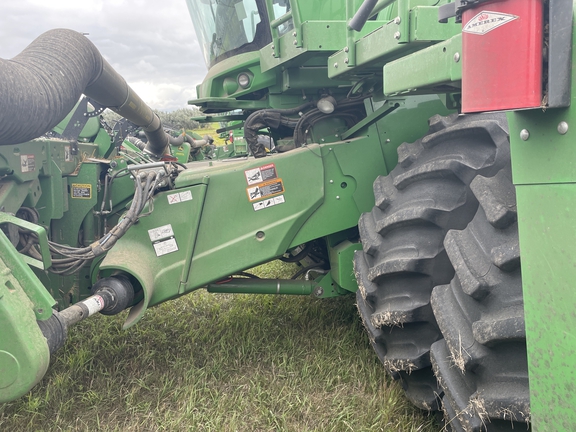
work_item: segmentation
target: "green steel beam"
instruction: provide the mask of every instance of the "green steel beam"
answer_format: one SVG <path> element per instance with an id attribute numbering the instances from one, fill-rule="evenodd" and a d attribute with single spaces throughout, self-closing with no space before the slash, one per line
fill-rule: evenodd
<path id="1" fill-rule="evenodd" d="M 385 95 L 392 96 L 402 94 L 411 94 L 434 93 L 451 91 L 458 92 L 460 87 L 462 78 L 461 63 L 461 55 L 462 49 L 460 33 L 452 38 L 386 64 L 383 69 L 383 91 Z"/>
<path id="2" fill-rule="evenodd" d="M 411 38 L 411 36 L 409 32 L 411 0 L 397 0 L 397 7 L 398 11 L 397 16 L 400 20 L 395 20 L 394 23 L 398 26 L 398 30 L 394 37 L 397 41 L 397 42 L 401 44 L 409 42 Z"/>
<path id="3" fill-rule="evenodd" d="M 41 269 L 44 270 L 48 269 L 52 264 L 52 262 L 48 244 L 48 240 L 46 230 L 42 227 L 19 218 L 17 218 L 6 213 L 0 212 L 0 225 L 7 224 L 12 224 L 33 232 L 37 235 L 42 260 L 35 259 L 27 255 L 19 254 L 21 259 L 28 264 Z"/>
<path id="4" fill-rule="evenodd" d="M 355 275 L 353 269 L 353 259 L 355 251 L 362 249 L 362 245 L 357 242 L 352 242 L 348 240 L 345 240 L 333 246 L 329 244 L 329 250 L 328 248 L 331 272 L 330 273 L 334 282 L 340 287 L 350 292 L 356 292 L 358 287 Z"/>
<path id="5" fill-rule="evenodd" d="M 576 291 L 573 284 L 576 279 L 576 263 L 574 249 L 576 242 L 576 227 L 575 223 L 576 205 L 576 151 L 573 146 L 576 137 L 575 80 L 572 84 L 572 106 L 568 108 L 543 110 L 539 109 L 513 112 L 508 114 L 510 133 L 513 179 L 516 186 L 520 248 L 530 386 L 531 422 L 534 431 L 576 431 L 576 330 Z M 572 47 L 576 42 L 576 32 L 572 30 Z M 571 67 L 574 72 L 576 65 L 573 55 Z"/>
<path id="6" fill-rule="evenodd" d="M 397 109 L 401 105 L 398 103 L 393 103 L 391 104 L 386 104 L 379 108 L 377 110 L 370 114 L 344 133 L 342 134 L 341 138 L 345 140 L 354 135 L 358 131 L 363 128 L 371 125 L 392 112 Z"/>
<path id="7" fill-rule="evenodd" d="M 48 307 L 41 315 L 47 318 L 51 316 L 51 305 L 42 305 L 36 301 L 31 300 L 25 291 L 25 286 L 29 284 L 36 287 L 40 285 L 30 270 L 23 271 L 22 263 L 17 253 L 0 229 L 0 382 L 0 403 L 9 402 L 23 395 L 39 382 L 48 368 L 50 355 L 47 343 L 36 322 L 39 307 Z M 47 293 L 42 286 L 38 288 Z"/>
<path id="8" fill-rule="evenodd" d="M 232 130 L 236 130 L 243 129 L 244 125 L 244 121 L 239 122 L 241 123 L 236 123 L 229 126 L 223 127 L 216 130 L 216 133 L 221 133 L 226 132 Z"/>
<path id="9" fill-rule="evenodd" d="M 576 244 L 576 230 L 574 224 L 574 215 L 576 211 L 576 183 L 519 185 L 516 189 L 521 253 L 523 288 L 530 385 L 532 431 L 572 431 L 576 429 L 576 340 L 576 291 L 573 284 L 576 279 L 574 248 Z"/>
<path id="10" fill-rule="evenodd" d="M 348 36 L 347 22 L 343 19 L 338 20 L 313 20 L 302 22 L 300 32 L 289 32 L 280 37 L 277 44 L 271 43 L 260 50 L 261 67 L 263 72 L 271 71 L 278 67 L 279 69 L 303 65 L 311 59 L 320 58 L 324 59 L 323 64 L 325 68 L 327 57 L 347 46 Z M 368 21 L 362 31 L 362 35 L 375 30 L 383 24 L 379 21 Z M 274 57 L 274 47 L 280 46 L 281 57 Z M 302 34 L 302 45 L 298 45 L 298 34 Z"/>
<path id="11" fill-rule="evenodd" d="M 518 111 L 508 114 L 510 131 L 513 177 L 516 186 L 524 302 L 530 385 L 532 426 L 534 431 L 567 431 L 576 429 L 576 368 L 576 315 L 574 311 L 576 303 L 576 291 L 573 286 L 576 279 L 576 264 L 574 256 L 574 246 L 576 242 L 576 230 L 574 222 L 576 211 L 576 180 L 574 140 L 576 113 L 573 108 L 562 109 Z"/>
<path id="12" fill-rule="evenodd" d="M 270 106 L 266 100 L 260 101 L 240 100 L 224 97 L 205 97 L 189 101 L 189 104 L 200 106 L 202 108 L 203 112 L 212 113 L 224 112 L 238 109 L 255 110 L 267 108 Z"/>
<path id="13" fill-rule="evenodd" d="M 245 120 L 247 116 L 242 114 L 236 114 L 232 115 L 209 115 L 198 117 L 192 117 L 191 120 L 197 121 L 202 123 L 221 122 L 241 121 Z M 219 130 L 216 131 L 219 132 Z"/>
<path id="14" fill-rule="evenodd" d="M 346 48 L 343 50 L 348 53 L 348 64 L 351 68 L 356 65 L 356 46 L 354 38 L 355 34 L 353 29 L 349 25 L 350 21 L 354 15 L 356 11 L 354 8 L 354 0 L 346 0 L 347 29 L 346 42 Z"/>
<path id="15" fill-rule="evenodd" d="M 350 65 L 349 48 L 341 49 L 328 58 L 328 77 L 341 79 L 350 78 L 359 73 L 364 74 L 369 72 L 380 73 L 382 67 L 387 63 L 396 59 L 450 38 L 460 33 L 461 26 L 452 22 L 444 24 L 438 22 L 438 6 L 414 6 L 410 10 L 406 10 L 406 2 L 399 2 L 400 11 L 397 19 L 392 20 L 355 41 L 355 66 Z"/>
<path id="16" fill-rule="evenodd" d="M 228 293 L 261 294 L 301 295 L 310 295 L 313 291 L 315 284 L 313 280 L 294 280 L 272 279 L 251 279 L 235 278 L 233 279 L 225 280 L 220 283 L 208 284 L 206 288 L 208 292 L 215 293 Z"/>
<path id="17" fill-rule="evenodd" d="M 37 320 L 47 320 L 52 314 L 52 308 L 56 303 L 54 299 L 48 292 L 34 274 L 23 258 L 22 260 L 23 255 L 18 253 L 7 238 L 5 234 L 0 230 L 0 257 L 9 269 L 6 274 L 10 274 L 21 282 L 21 288 L 26 295 L 33 306 L 34 312 Z M 43 244 L 46 240 L 46 233 L 44 229 L 35 225 L 28 223 L 18 225 L 37 233 L 40 238 L 44 237 Z M 8 215 L 0 213 L 0 217 L 5 221 L 11 221 Z"/>
<path id="18" fill-rule="evenodd" d="M 316 297 L 321 298 L 329 298 L 352 294 L 351 291 L 344 289 L 337 284 L 333 278 L 331 272 L 330 272 L 314 280 L 316 284 L 313 292 Z"/>

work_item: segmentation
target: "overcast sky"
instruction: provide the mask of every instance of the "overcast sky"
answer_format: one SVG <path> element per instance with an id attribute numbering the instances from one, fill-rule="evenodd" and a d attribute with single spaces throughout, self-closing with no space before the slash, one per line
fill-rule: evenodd
<path id="1" fill-rule="evenodd" d="M 187 106 L 187 101 L 196 97 L 195 86 L 200 83 L 207 72 L 186 5 L 185 0 L 18 0 L 14 1 L 0 0 L 0 58 L 9 59 L 18 54 L 41 33 L 54 28 L 67 28 L 90 34 L 88 38 L 97 46 L 105 58 L 125 79 L 132 88 L 153 108 L 170 111 Z"/>

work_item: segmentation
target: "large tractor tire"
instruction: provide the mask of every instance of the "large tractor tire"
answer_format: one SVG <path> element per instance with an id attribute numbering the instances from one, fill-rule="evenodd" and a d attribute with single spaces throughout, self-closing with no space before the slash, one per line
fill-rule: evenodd
<path id="1" fill-rule="evenodd" d="M 374 183 L 375 205 L 372 211 L 361 216 L 359 227 L 363 250 L 356 252 L 354 263 L 356 277 L 358 282 L 357 305 L 375 351 L 389 373 L 396 379 L 400 379 L 409 399 L 420 408 L 430 410 L 439 409 L 439 390 L 431 369 L 430 350 L 431 344 L 442 338 L 430 305 L 430 295 L 435 286 L 449 283 L 455 273 L 442 243 L 449 229 L 464 229 L 476 213 L 478 203 L 468 186 L 477 175 L 492 176 L 509 163 L 509 146 L 506 117 L 501 114 L 482 114 L 469 116 L 431 117 L 428 134 L 413 144 L 404 143 L 398 148 L 399 162 L 388 176 L 377 178 Z"/>
<path id="2" fill-rule="evenodd" d="M 448 231 L 444 244 L 451 262 L 455 269 L 455 276 L 449 284 L 434 288 L 431 301 L 434 314 L 444 339 L 433 344 L 431 352 L 433 368 L 444 393 L 443 404 L 448 426 L 455 432 L 506 431 L 528 430 L 530 414 L 526 344 L 524 322 L 515 192 L 509 166 L 491 178 L 477 177 L 470 186 L 480 205 L 472 222 L 462 231 Z"/>

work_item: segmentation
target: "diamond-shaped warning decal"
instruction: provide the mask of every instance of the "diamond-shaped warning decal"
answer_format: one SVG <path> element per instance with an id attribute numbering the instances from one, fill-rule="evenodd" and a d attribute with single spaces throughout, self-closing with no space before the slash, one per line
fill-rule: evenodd
<path id="1" fill-rule="evenodd" d="M 483 35 L 499 27 L 517 19 L 519 16 L 503 13 L 486 11 L 482 11 L 472 18 L 463 28 L 463 32 L 474 34 Z"/>

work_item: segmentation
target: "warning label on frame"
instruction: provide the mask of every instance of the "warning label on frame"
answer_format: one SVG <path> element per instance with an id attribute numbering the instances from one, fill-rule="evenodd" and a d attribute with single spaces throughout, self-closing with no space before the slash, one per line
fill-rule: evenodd
<path id="1" fill-rule="evenodd" d="M 252 204 L 255 212 L 269 207 L 284 203 L 285 201 L 284 195 L 280 195 L 275 197 L 271 198 L 258 202 L 256 202 Z"/>
<path id="2" fill-rule="evenodd" d="M 35 155 L 31 154 L 32 155 L 22 155 L 20 156 L 21 164 L 21 172 L 23 173 L 34 172 L 36 167 L 35 160 Z"/>
<path id="3" fill-rule="evenodd" d="M 251 169 L 245 171 L 245 175 L 248 185 L 253 185 L 258 183 L 265 182 L 272 179 L 276 179 L 278 177 L 277 174 L 275 164 L 271 163 L 257 168 Z"/>
<path id="4" fill-rule="evenodd" d="M 74 184 L 74 182 L 71 186 L 71 198 L 76 199 L 91 199 L 92 197 L 92 185 L 90 184 Z"/>
<path id="5" fill-rule="evenodd" d="M 277 195 L 284 193 L 284 189 L 283 184 L 281 179 L 275 179 L 250 187 L 246 189 L 249 201 L 251 202 Z"/>
<path id="6" fill-rule="evenodd" d="M 153 246 L 157 257 L 158 257 L 174 252 L 178 251 L 178 247 L 175 238 L 171 238 L 169 239 L 154 243 Z"/>
<path id="7" fill-rule="evenodd" d="M 170 205 L 192 200 L 193 198 L 191 191 L 183 191 L 185 192 L 176 193 L 168 195 L 167 196 L 168 202 Z"/>
<path id="8" fill-rule="evenodd" d="M 148 233 L 151 241 L 153 242 L 170 237 L 174 237 L 174 233 L 171 224 L 169 224 L 148 230 Z"/>

